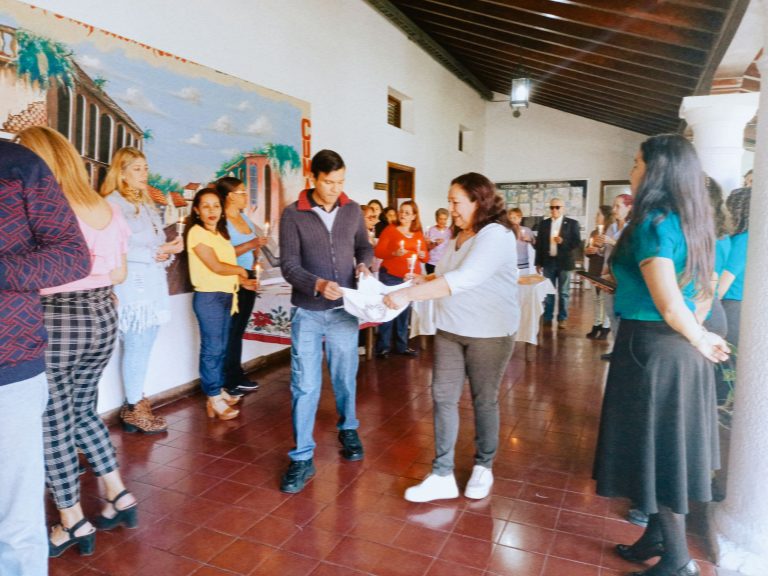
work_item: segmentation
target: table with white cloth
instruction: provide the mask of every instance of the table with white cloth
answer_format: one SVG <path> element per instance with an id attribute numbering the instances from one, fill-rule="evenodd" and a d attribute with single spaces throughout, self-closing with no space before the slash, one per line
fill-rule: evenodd
<path id="1" fill-rule="evenodd" d="M 518 295 L 520 307 L 520 324 L 516 337 L 516 342 L 524 342 L 537 345 L 540 319 L 544 309 L 543 302 L 546 296 L 555 294 L 554 287 L 550 281 L 541 276 L 533 275 L 527 275 L 520 278 L 518 284 Z M 410 336 L 433 335 L 437 332 L 434 320 L 434 308 L 433 301 L 422 301 L 412 303 Z"/>
<path id="2" fill-rule="evenodd" d="M 287 345 L 291 345 L 291 326 L 290 315 L 292 306 L 291 301 L 292 286 L 280 278 L 276 283 L 261 286 L 257 292 L 254 307 L 243 337 L 244 339 L 249 340 Z M 366 343 L 365 342 L 366 356 L 369 360 L 373 355 L 373 328 L 377 325 L 373 323 L 361 323 L 360 329 L 365 331 Z"/>

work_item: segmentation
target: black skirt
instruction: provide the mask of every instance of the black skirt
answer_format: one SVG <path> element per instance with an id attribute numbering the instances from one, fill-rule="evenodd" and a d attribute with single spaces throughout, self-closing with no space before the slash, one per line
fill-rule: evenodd
<path id="1" fill-rule="evenodd" d="M 598 495 L 613 497 L 619 496 L 631 499 L 635 506 L 648 513 L 657 513 L 659 503 L 678 513 L 687 514 L 689 500 L 711 501 L 711 472 L 719 467 L 719 451 L 714 378 L 714 364 L 701 355 L 686 339 L 663 322 L 622 320 L 614 348 L 604 396 L 594 470 Z"/>

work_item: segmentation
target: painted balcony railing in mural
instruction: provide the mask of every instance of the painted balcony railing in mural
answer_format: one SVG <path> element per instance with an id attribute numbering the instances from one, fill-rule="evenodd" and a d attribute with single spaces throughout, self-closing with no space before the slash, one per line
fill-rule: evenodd
<path id="1" fill-rule="evenodd" d="M 3 25 L 0 25 L 0 65 L 11 63 L 17 57 L 18 46 L 15 37 L 15 29 L 11 27 Z"/>

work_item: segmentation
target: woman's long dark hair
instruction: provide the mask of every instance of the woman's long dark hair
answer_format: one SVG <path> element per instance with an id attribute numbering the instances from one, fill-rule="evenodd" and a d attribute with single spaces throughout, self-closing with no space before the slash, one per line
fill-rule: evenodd
<path id="1" fill-rule="evenodd" d="M 202 196 L 209 194 L 213 194 L 219 199 L 222 209 L 222 213 L 216 227 L 217 232 L 229 241 L 230 237 L 226 224 L 225 201 L 224 197 L 214 188 L 207 187 L 200 190 L 195 194 L 192 204 L 192 209 L 188 218 L 184 233 L 185 244 L 189 232 L 194 225 L 198 225 L 207 230 L 196 209 L 199 209 Z"/>
<path id="2" fill-rule="evenodd" d="M 638 188 L 632 208 L 632 219 L 619 239 L 615 253 L 619 251 L 626 242 L 630 242 L 634 232 L 654 210 L 662 213 L 655 221 L 662 221 L 670 212 L 678 215 L 687 246 L 687 259 L 683 273 L 677 282 L 683 287 L 693 280 L 697 295 L 712 297 L 711 280 L 714 262 L 714 226 L 711 206 L 704 180 L 704 174 L 693 145 L 680 135 L 664 134 L 649 138 L 641 144 L 640 151 L 646 167 L 645 174 Z"/>
<path id="3" fill-rule="evenodd" d="M 715 235 L 717 239 L 730 235 L 730 229 L 728 215 L 724 207 L 722 188 L 715 180 L 706 175 L 705 182 L 713 212 Z"/>
<path id="4" fill-rule="evenodd" d="M 750 202 L 751 198 L 751 189 L 750 187 L 733 190 L 726 200 L 726 205 L 732 217 L 732 234 L 740 234 L 748 231 L 749 227 Z"/>
<path id="5" fill-rule="evenodd" d="M 517 233 L 508 218 L 504 199 L 497 193 L 495 185 L 486 177 L 478 173 L 470 172 L 457 177 L 451 181 L 451 185 L 457 185 L 461 187 L 472 202 L 476 202 L 476 209 L 473 219 L 472 228 L 475 234 L 488 224 L 497 223 L 514 232 L 517 239 Z"/>

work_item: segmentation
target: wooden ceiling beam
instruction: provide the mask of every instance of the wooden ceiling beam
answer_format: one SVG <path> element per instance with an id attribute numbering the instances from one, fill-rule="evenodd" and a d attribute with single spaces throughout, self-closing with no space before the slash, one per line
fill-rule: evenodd
<path id="1" fill-rule="evenodd" d="M 590 40 L 586 40 L 550 33 L 512 24 L 502 28 L 489 26 L 485 24 L 472 24 L 454 15 L 435 12 L 426 12 L 418 14 L 411 14 L 410 17 L 416 19 L 428 34 L 432 34 L 432 28 L 438 26 L 466 32 L 473 35 L 495 39 L 502 42 L 509 42 L 521 45 L 529 46 L 533 49 L 545 51 L 555 46 L 584 53 L 592 53 L 622 62 L 633 63 L 661 70 L 666 69 L 699 76 L 705 59 L 705 55 L 697 53 L 689 58 L 676 58 L 669 54 L 654 54 L 629 50 L 610 44 L 603 44 Z"/>
<path id="2" fill-rule="evenodd" d="M 722 24 L 726 12 L 720 0 L 712 0 L 709 7 L 701 5 L 697 6 L 692 4 L 684 5 L 673 0 L 624 0 L 620 2 L 616 0 L 574 0 L 573 4 L 583 7 L 605 11 L 663 24 L 668 23 L 678 26 L 707 31 L 719 28 Z"/>
<path id="3" fill-rule="evenodd" d="M 606 75 L 605 71 L 576 61 L 568 62 L 539 53 L 534 53 L 524 50 L 520 50 L 516 53 L 497 54 L 490 50 L 474 46 L 467 46 L 462 42 L 453 42 L 453 53 L 463 60 L 462 55 L 469 55 L 482 58 L 504 65 L 511 70 L 518 66 L 526 70 L 528 66 L 546 67 L 555 74 L 562 69 L 603 79 Z M 624 73 L 619 71 L 613 71 L 610 75 L 612 79 L 623 83 L 629 86 L 634 86 L 642 90 L 652 90 L 662 93 L 668 92 L 677 95 L 689 95 L 695 87 L 695 80 L 689 80 L 687 84 L 666 82 L 651 75 L 647 75 L 643 77 Z"/>
<path id="4" fill-rule="evenodd" d="M 576 0 L 565 4 L 558 4 L 556 10 L 559 17 L 568 14 L 572 18 L 589 24 L 596 14 L 609 14 L 612 18 L 625 19 L 629 18 L 639 21 L 710 33 L 720 27 L 724 18 L 724 11 L 689 6 L 685 7 L 674 4 L 664 0 L 581 0 Z M 536 3 L 542 11 L 551 11 L 552 4 L 551 0 L 538 0 Z M 516 0 L 514 5 L 522 7 L 526 5 Z"/>
<path id="5" fill-rule="evenodd" d="M 555 91 L 548 90 L 546 87 L 538 91 L 535 96 L 536 100 L 545 99 L 559 102 L 560 104 L 573 106 L 580 109 L 590 110 L 592 112 L 603 112 L 622 119 L 626 122 L 631 122 L 639 120 L 643 123 L 653 126 L 659 129 L 677 124 L 677 120 L 668 118 L 661 115 L 656 115 L 647 112 L 642 114 L 629 111 L 625 108 L 622 108 L 618 105 L 609 106 L 602 103 L 589 100 L 582 95 L 569 93 L 565 94 Z"/>
<path id="6" fill-rule="evenodd" d="M 450 4 L 440 0 L 404 0 L 397 3 L 408 16 L 412 10 L 452 15 L 468 23 L 482 24 L 494 28 L 508 29 L 510 26 L 531 28 L 538 36 L 545 31 L 554 34 L 579 39 L 597 44 L 609 44 L 637 52 L 659 55 L 663 57 L 669 55 L 674 59 L 699 61 L 705 56 L 707 48 L 712 41 L 713 35 L 700 33 L 694 35 L 678 34 L 669 34 L 673 27 L 647 24 L 630 34 L 620 28 L 610 27 L 590 26 L 534 13 L 517 10 L 513 7 L 487 3 L 481 3 L 477 0 L 451 0 Z M 626 18 L 626 25 L 630 26 L 630 21 Z"/>
<path id="7" fill-rule="evenodd" d="M 666 126 L 677 123 L 676 108 L 662 111 L 656 111 L 648 109 L 638 109 L 638 104 L 643 104 L 629 98 L 621 99 L 615 99 L 597 98 L 592 94 L 573 85 L 562 85 L 543 83 L 536 86 L 531 93 L 531 101 L 537 101 L 539 97 L 561 98 L 565 102 L 573 103 L 592 109 L 611 111 L 618 116 L 624 117 L 630 120 L 637 117 L 643 118 L 644 121 L 651 122 Z"/>
<path id="8" fill-rule="evenodd" d="M 668 65 L 661 68 L 655 68 L 628 61 L 607 57 L 594 52 L 587 52 L 569 49 L 565 47 L 542 43 L 501 41 L 487 36 L 472 34 L 466 30 L 452 29 L 437 26 L 432 29 L 431 35 L 446 45 L 461 44 L 472 45 L 487 48 L 513 57 L 521 51 L 532 55 L 541 55 L 567 63 L 574 62 L 579 63 L 603 70 L 608 73 L 619 72 L 644 77 L 651 75 L 656 78 L 673 84 L 688 85 L 698 79 L 701 70 L 688 66 L 684 72 L 671 69 Z"/>
<path id="9" fill-rule="evenodd" d="M 621 94 L 640 99 L 647 99 L 670 105 L 679 105 L 682 96 L 669 94 L 646 90 L 641 91 L 632 89 L 622 83 L 616 82 L 609 78 L 599 78 L 581 75 L 575 71 L 561 69 L 557 71 L 557 76 L 579 84 L 589 84 L 606 91 Z M 554 75 L 550 70 L 530 65 L 525 70 L 527 75 L 535 82 L 541 82 Z M 499 71 L 499 67 L 488 64 L 485 59 L 471 59 L 465 58 L 464 63 L 470 63 L 474 69 L 487 73 Z M 515 69 L 513 64 L 506 72 L 507 77 L 511 79 L 512 73 Z"/>
<path id="10" fill-rule="evenodd" d="M 536 100 L 537 104 L 549 107 L 578 116 L 609 124 L 625 129 L 648 135 L 677 130 L 666 126 L 662 126 L 656 123 L 645 122 L 639 119 L 628 120 L 620 118 L 600 110 L 591 110 L 544 96 Z"/>

